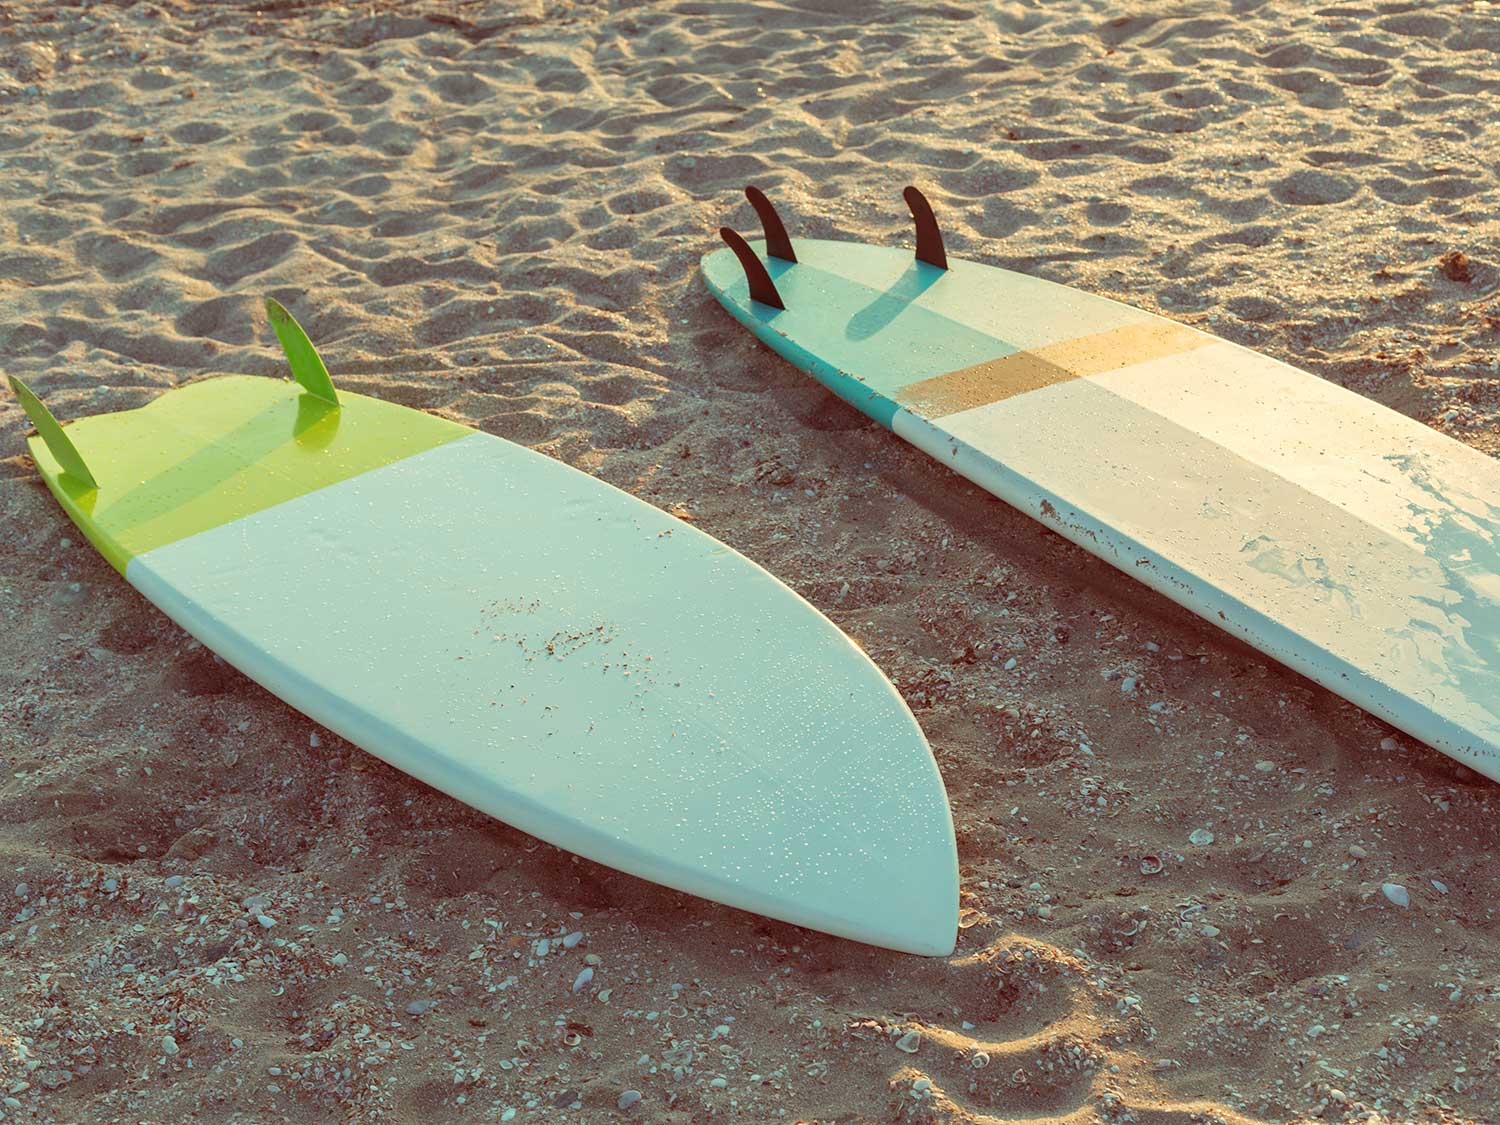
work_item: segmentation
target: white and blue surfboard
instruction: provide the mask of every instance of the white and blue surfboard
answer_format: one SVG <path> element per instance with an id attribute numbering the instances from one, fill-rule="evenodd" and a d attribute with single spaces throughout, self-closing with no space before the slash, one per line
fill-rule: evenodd
<path id="1" fill-rule="evenodd" d="M 750 190 L 768 237 L 750 244 L 726 227 L 727 247 L 704 256 L 702 278 L 727 310 L 767 345 L 860 410 L 972 481 L 1164 595 L 1357 705 L 1491 778 L 1500 779 L 1500 465 L 1476 450 L 1345 389 L 1256 352 L 1126 305 L 1029 276 L 947 256 L 931 207 L 914 187 L 905 194 L 917 227 L 917 254 L 862 243 L 791 239 L 764 194 Z"/>

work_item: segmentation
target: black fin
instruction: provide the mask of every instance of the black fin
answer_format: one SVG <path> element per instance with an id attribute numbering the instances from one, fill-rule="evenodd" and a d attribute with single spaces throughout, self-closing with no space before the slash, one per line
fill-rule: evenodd
<path id="1" fill-rule="evenodd" d="M 719 233 L 724 241 L 736 255 L 746 275 L 752 299 L 766 305 L 779 309 L 786 309 L 764 265 L 741 236 L 731 228 L 721 227 Z"/>
<path id="2" fill-rule="evenodd" d="M 764 231 L 768 256 L 795 263 L 797 259 L 784 225 L 774 206 L 762 191 L 751 184 L 745 188 L 745 195 L 756 211 Z"/>
<path id="3" fill-rule="evenodd" d="M 924 194 L 914 186 L 904 188 L 903 196 L 915 221 L 917 236 L 916 258 L 944 270 L 949 269 L 942 236 L 932 209 Z"/>

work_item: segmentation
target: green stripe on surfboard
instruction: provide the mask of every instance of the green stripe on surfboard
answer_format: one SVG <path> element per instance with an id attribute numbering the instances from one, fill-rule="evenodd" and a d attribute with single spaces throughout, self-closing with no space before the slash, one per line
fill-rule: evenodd
<path id="1" fill-rule="evenodd" d="M 458 423 L 347 392 L 336 407 L 295 384 L 261 377 L 223 376 L 167 392 L 140 409 L 78 419 L 67 430 L 87 459 L 97 487 L 70 472 L 41 437 L 30 439 L 31 452 L 51 491 L 88 539 L 122 574 L 132 557 L 446 443 L 474 432 Z"/>

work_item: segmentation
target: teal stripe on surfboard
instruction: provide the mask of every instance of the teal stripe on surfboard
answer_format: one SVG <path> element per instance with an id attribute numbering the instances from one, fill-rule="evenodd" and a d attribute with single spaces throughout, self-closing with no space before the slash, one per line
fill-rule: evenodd
<path id="1" fill-rule="evenodd" d="M 1006 275 L 1008 288 L 1002 293 L 994 285 L 996 270 L 955 259 L 947 271 L 873 245 L 798 239 L 798 264 L 767 258 L 766 267 L 787 308 L 777 309 L 748 300 L 748 285 L 737 259 L 726 249 L 706 256 L 700 265 L 706 283 L 729 312 L 771 348 L 882 425 L 891 428 L 904 388 L 960 369 L 1153 319 L 1148 313 L 1020 275 Z M 1036 300 L 1022 323 L 1011 312 L 1018 301 Z M 765 257 L 764 241 L 748 243 L 757 256 Z"/>
<path id="2" fill-rule="evenodd" d="M 909 297 L 941 280 L 942 270 L 917 262 L 907 276 L 889 279 L 896 291 L 884 292 L 869 282 L 853 279 L 859 263 L 833 255 L 829 269 L 771 259 L 767 268 L 788 306 L 784 311 L 746 300 L 748 287 L 737 260 L 727 249 L 703 260 L 703 278 L 729 311 L 766 344 L 873 419 L 890 428 L 899 405 L 894 398 L 901 387 L 947 373 L 958 359 L 966 366 L 1004 357 L 1017 349 L 1002 340 L 909 301 Z M 763 241 L 749 244 L 758 255 L 765 254 Z"/>

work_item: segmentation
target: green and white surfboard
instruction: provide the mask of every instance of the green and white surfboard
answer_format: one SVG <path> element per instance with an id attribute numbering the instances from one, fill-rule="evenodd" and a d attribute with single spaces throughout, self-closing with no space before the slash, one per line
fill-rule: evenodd
<path id="1" fill-rule="evenodd" d="M 611 867 L 732 906 L 897 950 L 944 956 L 955 944 L 958 863 L 945 791 L 924 736 L 892 685 L 845 635 L 775 578 L 722 543 L 609 485 L 540 454 L 442 418 L 335 389 L 315 351 L 284 308 L 267 303 L 298 382 L 226 375 L 169 391 L 140 409 L 85 418 L 62 429 L 25 387 L 12 383 L 38 430 L 29 448 L 49 488 L 89 540 L 144 596 L 213 651 L 302 712 L 414 777 L 531 834 Z"/>
<path id="2" fill-rule="evenodd" d="M 748 243 L 726 228 L 727 248 L 706 255 L 700 268 L 707 285 L 728 311 L 766 344 L 860 410 L 961 474 L 1147 585 L 1315 681 L 1491 778 L 1500 779 L 1500 465 L 1476 450 L 1343 388 L 1243 347 L 1117 302 L 1021 274 L 948 257 L 928 202 L 912 187 L 905 195 L 917 225 L 917 253 L 844 241 L 790 240 L 769 202 L 753 187 L 746 192 L 764 222 L 767 240 Z"/>

